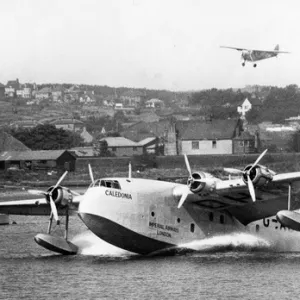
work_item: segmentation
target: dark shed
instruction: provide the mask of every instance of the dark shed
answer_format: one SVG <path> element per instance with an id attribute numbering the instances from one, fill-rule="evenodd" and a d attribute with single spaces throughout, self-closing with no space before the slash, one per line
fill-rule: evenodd
<path id="1" fill-rule="evenodd" d="M 0 153 L 0 169 L 16 168 L 23 169 L 41 170 L 56 169 L 61 169 L 71 171 L 75 171 L 76 157 L 72 155 L 69 151 L 65 150 L 44 150 L 42 151 L 6 151 Z"/>

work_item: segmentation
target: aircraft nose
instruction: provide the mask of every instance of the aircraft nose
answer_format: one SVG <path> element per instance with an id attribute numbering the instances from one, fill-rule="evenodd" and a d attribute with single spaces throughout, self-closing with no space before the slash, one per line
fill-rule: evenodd
<path id="1" fill-rule="evenodd" d="M 82 213 L 89 212 L 87 213 L 92 212 L 95 207 L 97 200 L 96 202 L 97 195 L 91 191 L 87 191 L 83 197 L 82 198 L 79 204 L 78 209 L 78 213 L 79 215 Z"/>

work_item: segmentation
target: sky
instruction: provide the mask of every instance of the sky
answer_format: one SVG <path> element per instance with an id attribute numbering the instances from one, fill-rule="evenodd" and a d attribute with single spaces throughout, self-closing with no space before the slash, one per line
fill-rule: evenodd
<path id="1" fill-rule="evenodd" d="M 1 0 L 0 21 L 1 56 L 0 63 L 0 82 L 4 84 L 11 80 L 18 78 L 20 82 L 53 83 L 69 83 L 155 89 L 165 89 L 175 91 L 187 91 L 214 88 L 239 88 L 249 85 L 274 85 L 283 87 L 290 84 L 300 85 L 300 50 L 299 1 L 287 0 L 253 0 L 249 1 L 225 0 L 56 0 Z M 280 44 L 280 50 L 292 52 L 278 57 L 259 62 L 255 69 L 251 64 L 241 67 L 240 51 L 220 48 L 221 45 L 263 50 L 272 50 L 276 44 Z"/>

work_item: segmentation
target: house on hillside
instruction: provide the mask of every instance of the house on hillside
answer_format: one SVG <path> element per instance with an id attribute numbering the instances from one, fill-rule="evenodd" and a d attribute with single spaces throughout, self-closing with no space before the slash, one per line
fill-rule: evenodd
<path id="1" fill-rule="evenodd" d="M 123 137 L 105 137 L 100 140 L 100 145 L 102 141 L 106 141 L 107 143 L 107 150 L 114 156 L 120 157 L 127 156 L 133 156 L 147 154 L 156 154 L 157 152 L 158 143 L 158 139 L 154 137 L 147 138 L 137 142 L 132 141 Z"/>
<path id="2" fill-rule="evenodd" d="M 52 98 L 54 102 L 62 103 L 63 102 L 64 94 L 64 90 L 62 86 L 56 86 L 52 88 Z"/>
<path id="3" fill-rule="evenodd" d="M 42 151 L 8 151 L 0 153 L 0 169 L 5 170 L 9 168 L 19 169 L 40 170 L 47 170 L 58 169 L 63 170 L 74 171 L 75 169 L 76 157 L 72 155 L 69 151 L 63 150 L 44 150 Z"/>
<path id="4" fill-rule="evenodd" d="M 30 84 L 22 84 L 18 90 L 16 90 L 16 93 L 17 97 L 26 99 L 30 99 L 32 96 L 32 91 L 33 87 L 32 86 L 34 85 Z"/>
<path id="5" fill-rule="evenodd" d="M 191 155 L 224 154 L 234 154 L 234 138 L 240 136 L 242 129 L 242 124 L 241 120 L 236 120 L 232 119 L 230 120 L 224 120 L 200 121 L 177 122 L 170 124 L 165 145 L 165 155 L 180 155 L 184 154 Z"/>
<path id="6" fill-rule="evenodd" d="M 83 91 L 81 91 L 80 87 L 76 85 L 74 85 L 69 88 L 70 89 L 65 90 L 64 95 L 64 102 L 69 103 L 71 103 L 80 99 L 80 97 L 83 93 Z"/>
<path id="7" fill-rule="evenodd" d="M 249 101 L 247 97 L 246 99 L 242 101 L 243 102 L 239 104 L 237 108 L 237 112 L 240 114 L 242 119 L 244 119 L 247 112 L 251 110 L 251 109 L 256 107 L 260 107 L 262 104 L 259 99 L 255 98 L 251 98 Z"/>
<path id="8" fill-rule="evenodd" d="M 164 106 L 164 102 L 163 101 L 159 99 L 153 98 L 154 99 L 147 100 L 145 103 L 145 107 L 148 108 L 162 108 Z"/>
<path id="9" fill-rule="evenodd" d="M 100 143 L 105 140 L 107 143 L 107 150 L 112 154 L 115 156 L 120 157 L 125 156 L 142 155 L 143 153 L 143 146 L 136 142 L 130 140 L 123 137 L 105 137 L 100 140 Z"/>
<path id="10" fill-rule="evenodd" d="M 64 119 L 58 119 L 51 122 L 50 124 L 54 125 L 57 129 L 61 128 L 65 130 L 76 132 L 80 132 L 81 131 L 85 128 L 85 124 L 81 121 L 73 118 L 66 118 Z"/>
<path id="11" fill-rule="evenodd" d="M 132 90 L 130 90 L 125 92 L 121 95 L 120 100 L 125 108 L 127 106 L 132 107 L 137 107 L 140 105 L 143 95 L 141 92 Z"/>
<path id="12" fill-rule="evenodd" d="M 19 127 L 26 128 L 33 128 L 37 126 L 38 125 L 43 125 L 43 123 L 39 121 L 31 119 L 27 120 L 21 120 L 13 122 L 9 125 L 12 128 L 21 128 Z"/>
<path id="13" fill-rule="evenodd" d="M 82 95 L 80 96 L 79 101 L 80 103 L 89 104 L 95 104 L 97 99 L 96 98 L 94 94 L 94 92 L 86 91 L 88 92 L 86 92 Z"/>
<path id="14" fill-rule="evenodd" d="M 41 100 L 50 99 L 51 97 L 52 91 L 51 87 L 46 87 L 42 88 L 35 92 L 35 98 L 39 100 Z"/>
<path id="15" fill-rule="evenodd" d="M 75 132 L 79 134 L 82 138 L 83 139 L 85 144 L 90 144 L 93 140 L 93 136 L 86 130 L 86 126 L 85 125 L 82 121 L 75 119 L 57 119 L 59 120 L 52 121 L 50 124 L 54 125 L 57 129 L 61 128 L 65 130 Z"/>
<path id="16" fill-rule="evenodd" d="M 164 137 L 165 137 L 167 131 L 169 127 L 170 121 L 167 119 L 163 120 L 161 120 L 157 122 L 149 122 L 141 121 L 134 124 L 126 128 L 121 134 L 123 136 L 131 140 L 135 141 L 139 141 L 146 138 L 151 137 L 156 137 L 160 139 Z"/>
<path id="17" fill-rule="evenodd" d="M 17 92 L 20 88 L 20 84 L 18 79 L 14 80 L 11 80 L 7 82 L 7 84 L 5 88 L 5 96 L 8 97 L 15 97 Z"/>

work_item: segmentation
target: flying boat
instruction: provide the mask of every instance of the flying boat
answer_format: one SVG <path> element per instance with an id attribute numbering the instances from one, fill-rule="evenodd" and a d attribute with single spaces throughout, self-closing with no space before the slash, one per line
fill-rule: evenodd
<path id="1" fill-rule="evenodd" d="M 259 155 L 254 163 L 247 166 L 242 170 L 227 167 L 225 171 L 231 174 L 237 174 L 238 178 L 222 180 L 205 171 L 192 171 L 186 154 L 184 158 L 188 174 L 187 184 L 150 179 L 133 178 L 130 166 L 127 177 L 106 177 L 95 180 L 89 164 L 89 171 L 91 183 L 84 194 L 78 194 L 61 184 L 67 173 L 66 171 L 54 186 L 50 187 L 47 191 L 29 190 L 30 194 L 43 195 L 41 199 L 0 202 L 0 213 L 23 215 L 49 215 L 49 224 L 46 232 L 37 234 L 34 238 L 37 243 L 48 250 L 63 254 L 76 254 L 78 250 L 77 246 L 69 240 L 68 234 L 70 214 L 76 213 L 83 222 L 97 237 L 113 245 L 131 252 L 143 255 L 153 255 L 180 249 L 184 245 L 191 242 L 232 233 L 249 232 L 255 236 L 264 238 L 274 246 L 281 245 L 280 250 L 300 251 L 300 213 L 296 211 L 300 208 L 300 202 L 297 198 L 297 194 L 292 185 L 300 180 L 300 172 L 276 173 L 260 163 L 267 150 Z M 64 230 L 63 236 L 58 236 L 53 228 L 57 226 L 63 226 Z M 64 226 L 61 221 L 65 218 Z"/>

